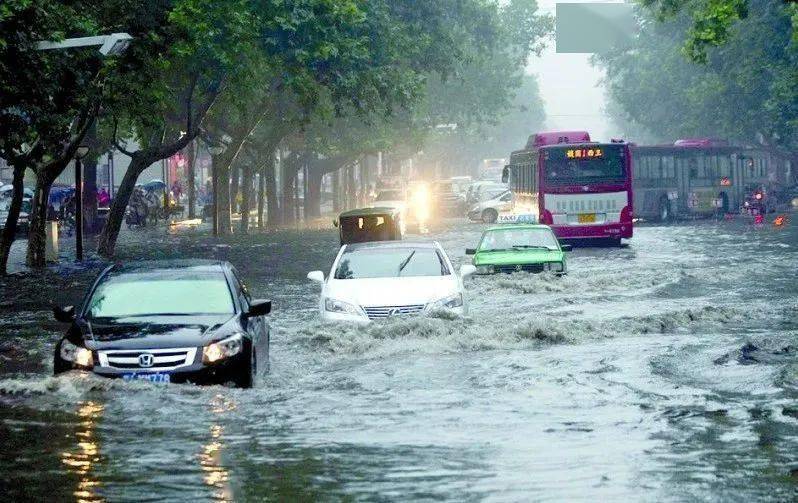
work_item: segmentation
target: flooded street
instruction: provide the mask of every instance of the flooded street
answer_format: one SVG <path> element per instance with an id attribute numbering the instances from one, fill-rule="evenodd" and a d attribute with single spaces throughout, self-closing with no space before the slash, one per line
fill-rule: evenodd
<path id="1" fill-rule="evenodd" d="M 0 383 L 0 481 L 9 500 L 32 499 L 93 501 L 302 500 L 392 500 L 423 499 L 513 501 L 633 500 L 638 501 L 786 501 L 798 498 L 798 225 L 756 227 L 742 221 L 641 227 L 624 248 L 578 248 L 568 255 L 568 276 L 560 278 L 522 274 L 476 277 L 465 284 L 471 314 L 465 318 L 408 318 L 360 326 L 324 324 L 317 319 L 318 286 L 304 278 L 308 270 L 329 269 L 338 247 L 335 230 L 257 234 L 220 244 L 203 235 L 136 237 L 120 245 L 120 259 L 184 257 L 227 258 L 241 271 L 254 296 L 273 299 L 270 372 L 251 390 L 113 381 L 77 373 L 52 378 L 52 349 L 62 328 L 50 320 L 49 303 L 76 303 L 101 266 L 48 278 L 46 287 L 19 293 L 11 280 L 3 284 L 3 298 L 26 298 L 19 311 L 3 313 Z M 476 245 L 484 226 L 454 219 L 431 231 L 458 267 L 466 260 L 464 248 Z"/>

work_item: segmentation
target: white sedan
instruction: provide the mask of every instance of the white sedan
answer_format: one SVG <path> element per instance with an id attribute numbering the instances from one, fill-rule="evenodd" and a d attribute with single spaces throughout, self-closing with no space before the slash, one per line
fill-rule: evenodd
<path id="1" fill-rule="evenodd" d="M 342 246 L 326 280 L 322 271 L 311 271 L 306 277 L 323 285 L 319 304 L 322 320 L 365 322 L 397 316 L 421 315 L 438 310 L 447 310 L 459 314 L 467 314 L 467 305 L 463 293 L 463 279 L 475 273 L 473 265 L 463 265 L 456 274 L 449 258 L 437 242 L 390 241 L 350 244 Z"/>

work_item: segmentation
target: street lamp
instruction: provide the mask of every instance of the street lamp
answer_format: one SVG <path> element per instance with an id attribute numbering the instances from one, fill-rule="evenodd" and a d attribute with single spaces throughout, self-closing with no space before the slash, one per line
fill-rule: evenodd
<path id="1" fill-rule="evenodd" d="M 82 165 L 81 161 L 89 153 L 90 147 L 82 145 L 77 148 L 75 156 L 75 221 L 76 239 L 76 261 L 83 261 L 83 200 Z"/>
<path id="2" fill-rule="evenodd" d="M 39 41 L 36 45 L 36 50 L 56 50 L 96 46 L 100 46 L 99 51 L 102 56 L 117 56 L 127 49 L 133 37 L 126 33 L 121 32 L 100 36 L 71 38 L 60 41 Z M 76 216 L 76 261 L 83 261 L 83 231 L 82 212 L 83 208 L 82 189 L 82 171 L 81 160 L 87 155 L 90 150 L 88 146 L 79 146 L 75 156 Z"/>
<path id="3" fill-rule="evenodd" d="M 95 46 L 100 46 L 99 51 L 103 56 L 115 56 L 120 54 L 126 50 L 133 38 L 132 36 L 126 33 L 113 33 L 109 35 L 87 37 L 71 38 L 60 41 L 40 41 L 35 46 L 39 50 L 65 49 Z"/>

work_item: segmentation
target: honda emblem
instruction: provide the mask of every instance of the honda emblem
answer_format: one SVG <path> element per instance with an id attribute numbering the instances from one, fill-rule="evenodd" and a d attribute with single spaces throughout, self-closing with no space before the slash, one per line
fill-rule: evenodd
<path id="1" fill-rule="evenodd" d="M 138 360 L 140 367 L 144 368 L 148 368 L 153 366 L 154 362 L 154 358 L 152 354 L 148 353 L 143 354 L 139 355 Z"/>

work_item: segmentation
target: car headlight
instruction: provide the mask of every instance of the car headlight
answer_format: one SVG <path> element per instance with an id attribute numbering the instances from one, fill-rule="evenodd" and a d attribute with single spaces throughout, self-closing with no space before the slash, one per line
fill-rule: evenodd
<path id="1" fill-rule="evenodd" d="M 237 333 L 220 341 L 208 345 L 203 348 L 203 361 L 206 363 L 212 363 L 227 358 L 231 357 L 241 352 L 243 348 L 243 339 L 242 335 Z"/>
<path id="2" fill-rule="evenodd" d="M 363 314 L 362 310 L 357 306 L 350 303 L 331 298 L 327 298 L 325 301 L 325 309 L 327 312 L 338 313 L 350 314 L 360 316 Z"/>
<path id="3" fill-rule="evenodd" d="M 452 309 L 464 306 L 463 305 L 463 297 L 461 293 L 449 296 L 430 303 L 427 307 L 427 311 L 433 311 L 441 309 Z"/>
<path id="4" fill-rule="evenodd" d="M 494 266 L 490 265 L 479 265 L 481 266 L 476 266 L 476 273 L 479 274 L 493 274 L 495 271 Z"/>
<path id="5" fill-rule="evenodd" d="M 60 351 L 60 357 L 64 360 L 70 362 L 79 367 L 93 367 L 93 360 L 92 351 L 86 348 L 77 346 L 66 339 L 64 339 L 61 344 Z"/>
<path id="6" fill-rule="evenodd" d="M 562 262 L 550 262 L 545 264 L 545 270 L 555 272 L 561 272 L 565 269 Z"/>

